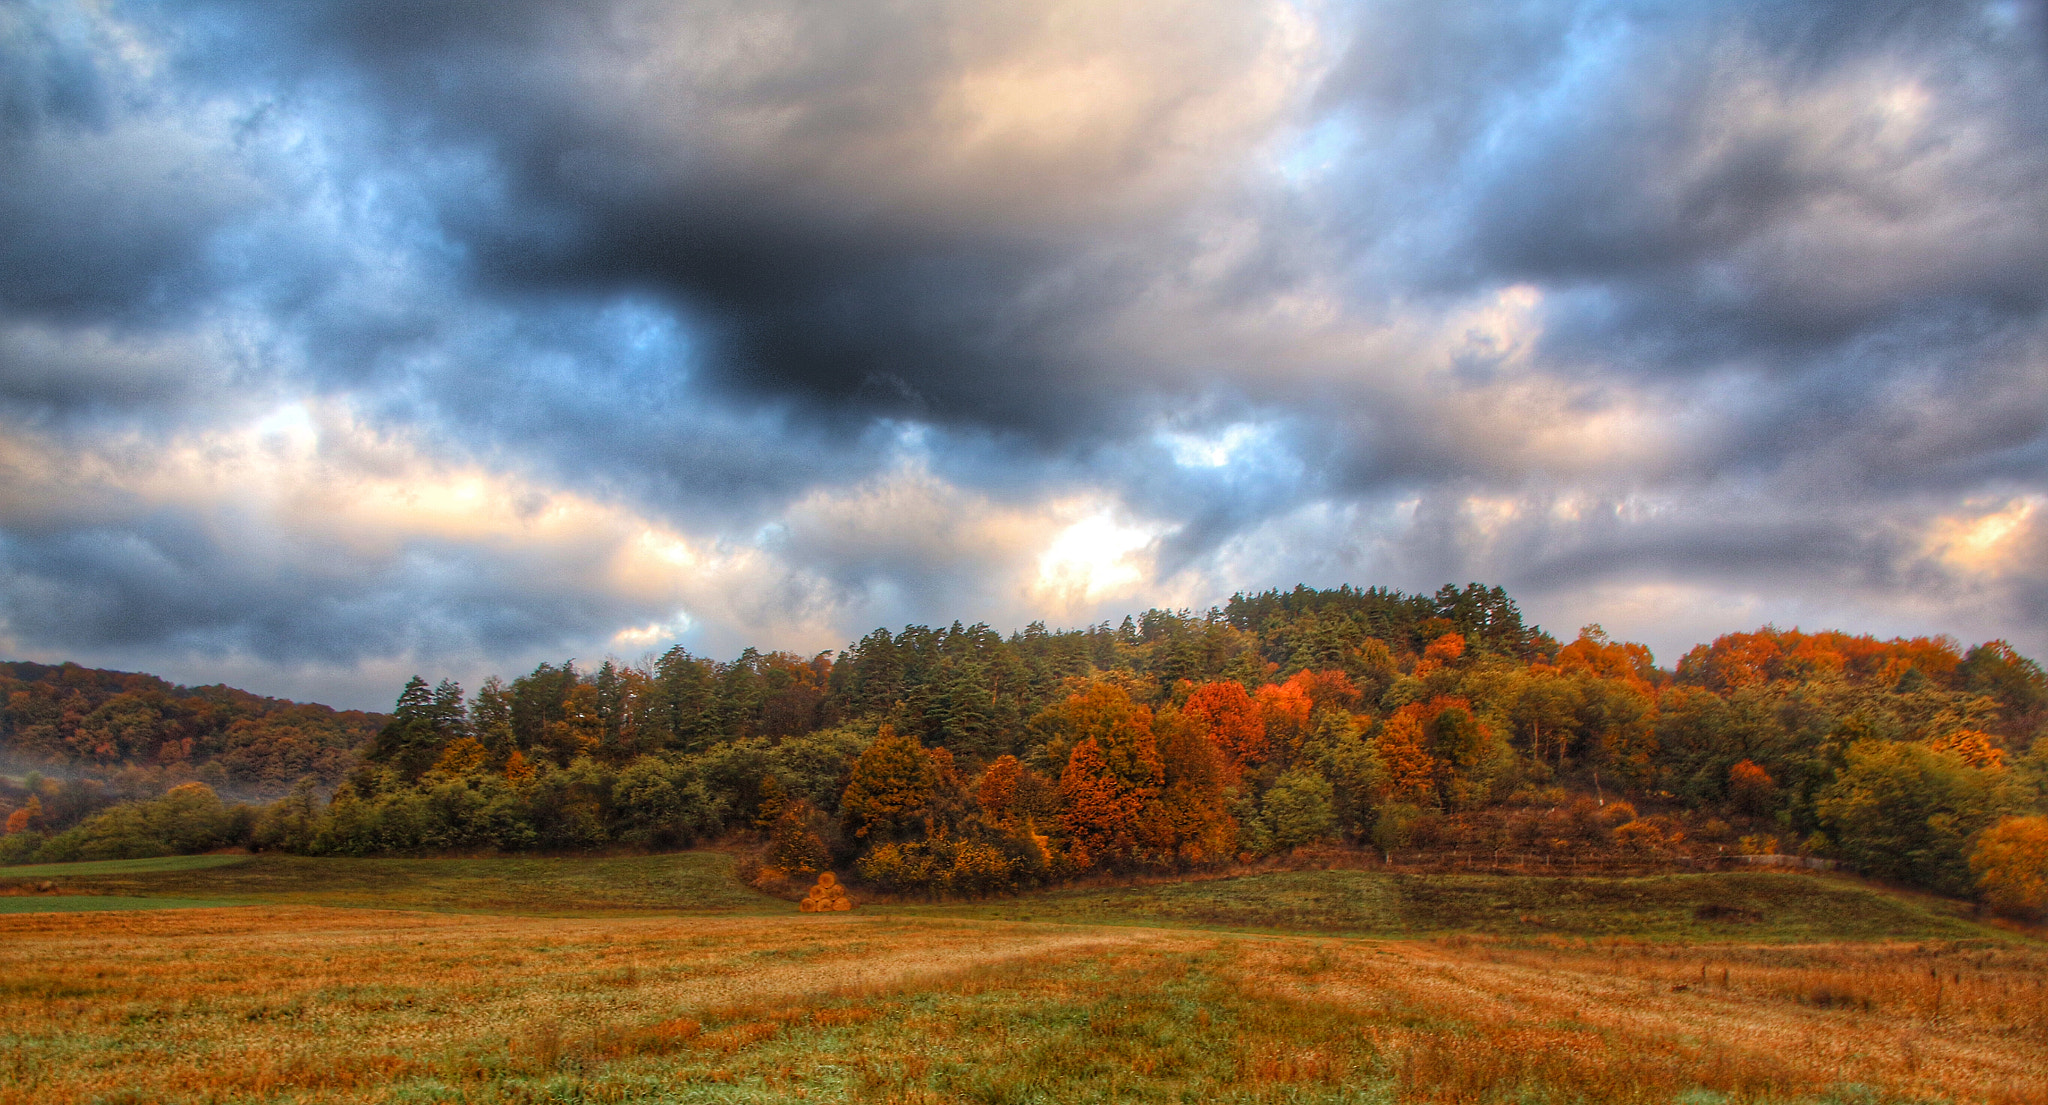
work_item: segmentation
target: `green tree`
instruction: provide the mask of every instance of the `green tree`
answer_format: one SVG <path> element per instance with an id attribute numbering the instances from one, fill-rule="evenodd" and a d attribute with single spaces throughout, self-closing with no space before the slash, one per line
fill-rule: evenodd
<path id="1" fill-rule="evenodd" d="M 1994 773 L 1971 767 L 1959 757 L 1904 742 L 1861 740 L 1848 747 L 1846 768 L 1818 797 L 1817 810 L 1822 826 L 1838 852 L 1858 871 L 1955 895 L 1969 894 L 1973 882 L 1967 861 L 1972 838 L 2010 808 L 2015 798 Z"/>
<path id="2" fill-rule="evenodd" d="M 1317 771 L 1298 766 L 1282 774 L 1265 794 L 1263 801 L 1263 816 L 1274 846 L 1290 848 L 1326 839 L 1336 827 L 1335 801 L 1334 789 L 1330 781 Z"/>
<path id="3" fill-rule="evenodd" d="M 1957 669 L 1963 685 L 1971 693 L 1989 695 L 1999 704 L 2000 730 L 2007 735 L 2031 739 L 2048 719 L 2048 677 L 2039 664 L 2020 654 L 2003 640 L 1994 640 L 1970 649 Z"/>
<path id="4" fill-rule="evenodd" d="M 461 687 L 445 679 L 431 691 L 420 676 L 414 675 L 407 683 L 396 703 L 391 719 L 379 732 L 366 755 L 370 761 L 388 765 L 407 781 L 417 779 L 434 765 L 439 758 L 446 743 L 463 735 L 467 725 Z"/>

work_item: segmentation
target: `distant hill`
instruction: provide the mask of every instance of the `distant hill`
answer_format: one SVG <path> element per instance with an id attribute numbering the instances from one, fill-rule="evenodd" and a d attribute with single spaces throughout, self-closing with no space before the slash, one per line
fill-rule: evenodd
<path id="1" fill-rule="evenodd" d="M 388 721 L 387 715 L 265 697 L 222 685 L 183 687 L 147 674 L 28 662 L 0 662 L 0 761 L 17 770 L 127 777 L 132 789 L 143 790 L 193 780 L 254 795 L 281 794 L 306 775 L 332 785 L 355 763 L 355 753 Z"/>

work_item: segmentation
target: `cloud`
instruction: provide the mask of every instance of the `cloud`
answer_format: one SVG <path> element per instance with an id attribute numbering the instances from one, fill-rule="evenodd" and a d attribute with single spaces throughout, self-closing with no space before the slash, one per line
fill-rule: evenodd
<path id="1" fill-rule="evenodd" d="M 2048 198 L 2048 20 L 2039 4 L 1764 3 L 1718 8 L 1551 0 L 1507 8 L 1161 0 L 1130 4 L 719 4 L 192 2 L 22 5 L 0 14 L 0 389 L 0 604 L 11 649 L 313 687 L 375 705 L 404 665 L 464 672 L 681 642 L 724 656 L 746 643 L 811 651 L 901 621 L 1083 622 L 1152 604 L 1203 606 L 1260 586 L 1502 582 L 1546 619 L 1666 637 L 1810 615 L 1862 626 L 1977 633 L 2048 648 L 2048 593 L 2034 568 L 2048 460 Z"/>

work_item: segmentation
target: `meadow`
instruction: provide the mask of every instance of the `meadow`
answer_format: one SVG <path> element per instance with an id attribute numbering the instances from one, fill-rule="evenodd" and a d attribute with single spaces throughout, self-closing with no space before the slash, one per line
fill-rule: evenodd
<path id="1" fill-rule="evenodd" d="M 1975 923 L 1946 902 L 1898 895 L 1846 879 L 1770 874 L 1559 880 L 1295 870 L 1197 882 L 1064 890 L 981 903 L 865 905 L 851 913 L 807 915 L 739 884 L 725 855 L 695 854 L 607 859 L 347 860 L 195 857 L 64 871 L 0 869 L 1 900 L 75 903 L 94 893 L 173 904 L 234 900 L 242 906 L 0 915 L 0 1105 L 103 1102 L 1430 1101 L 1570 1102 L 1923 1101 L 2048 1102 L 2048 945 Z"/>

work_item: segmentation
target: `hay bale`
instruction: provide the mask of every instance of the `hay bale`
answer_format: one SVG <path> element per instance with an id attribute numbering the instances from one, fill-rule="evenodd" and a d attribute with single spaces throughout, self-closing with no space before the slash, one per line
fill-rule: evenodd
<path id="1" fill-rule="evenodd" d="M 813 886 L 799 904 L 801 912 L 831 912 L 851 910 L 852 903 L 833 873 L 828 871 L 820 874 L 817 884 Z"/>

